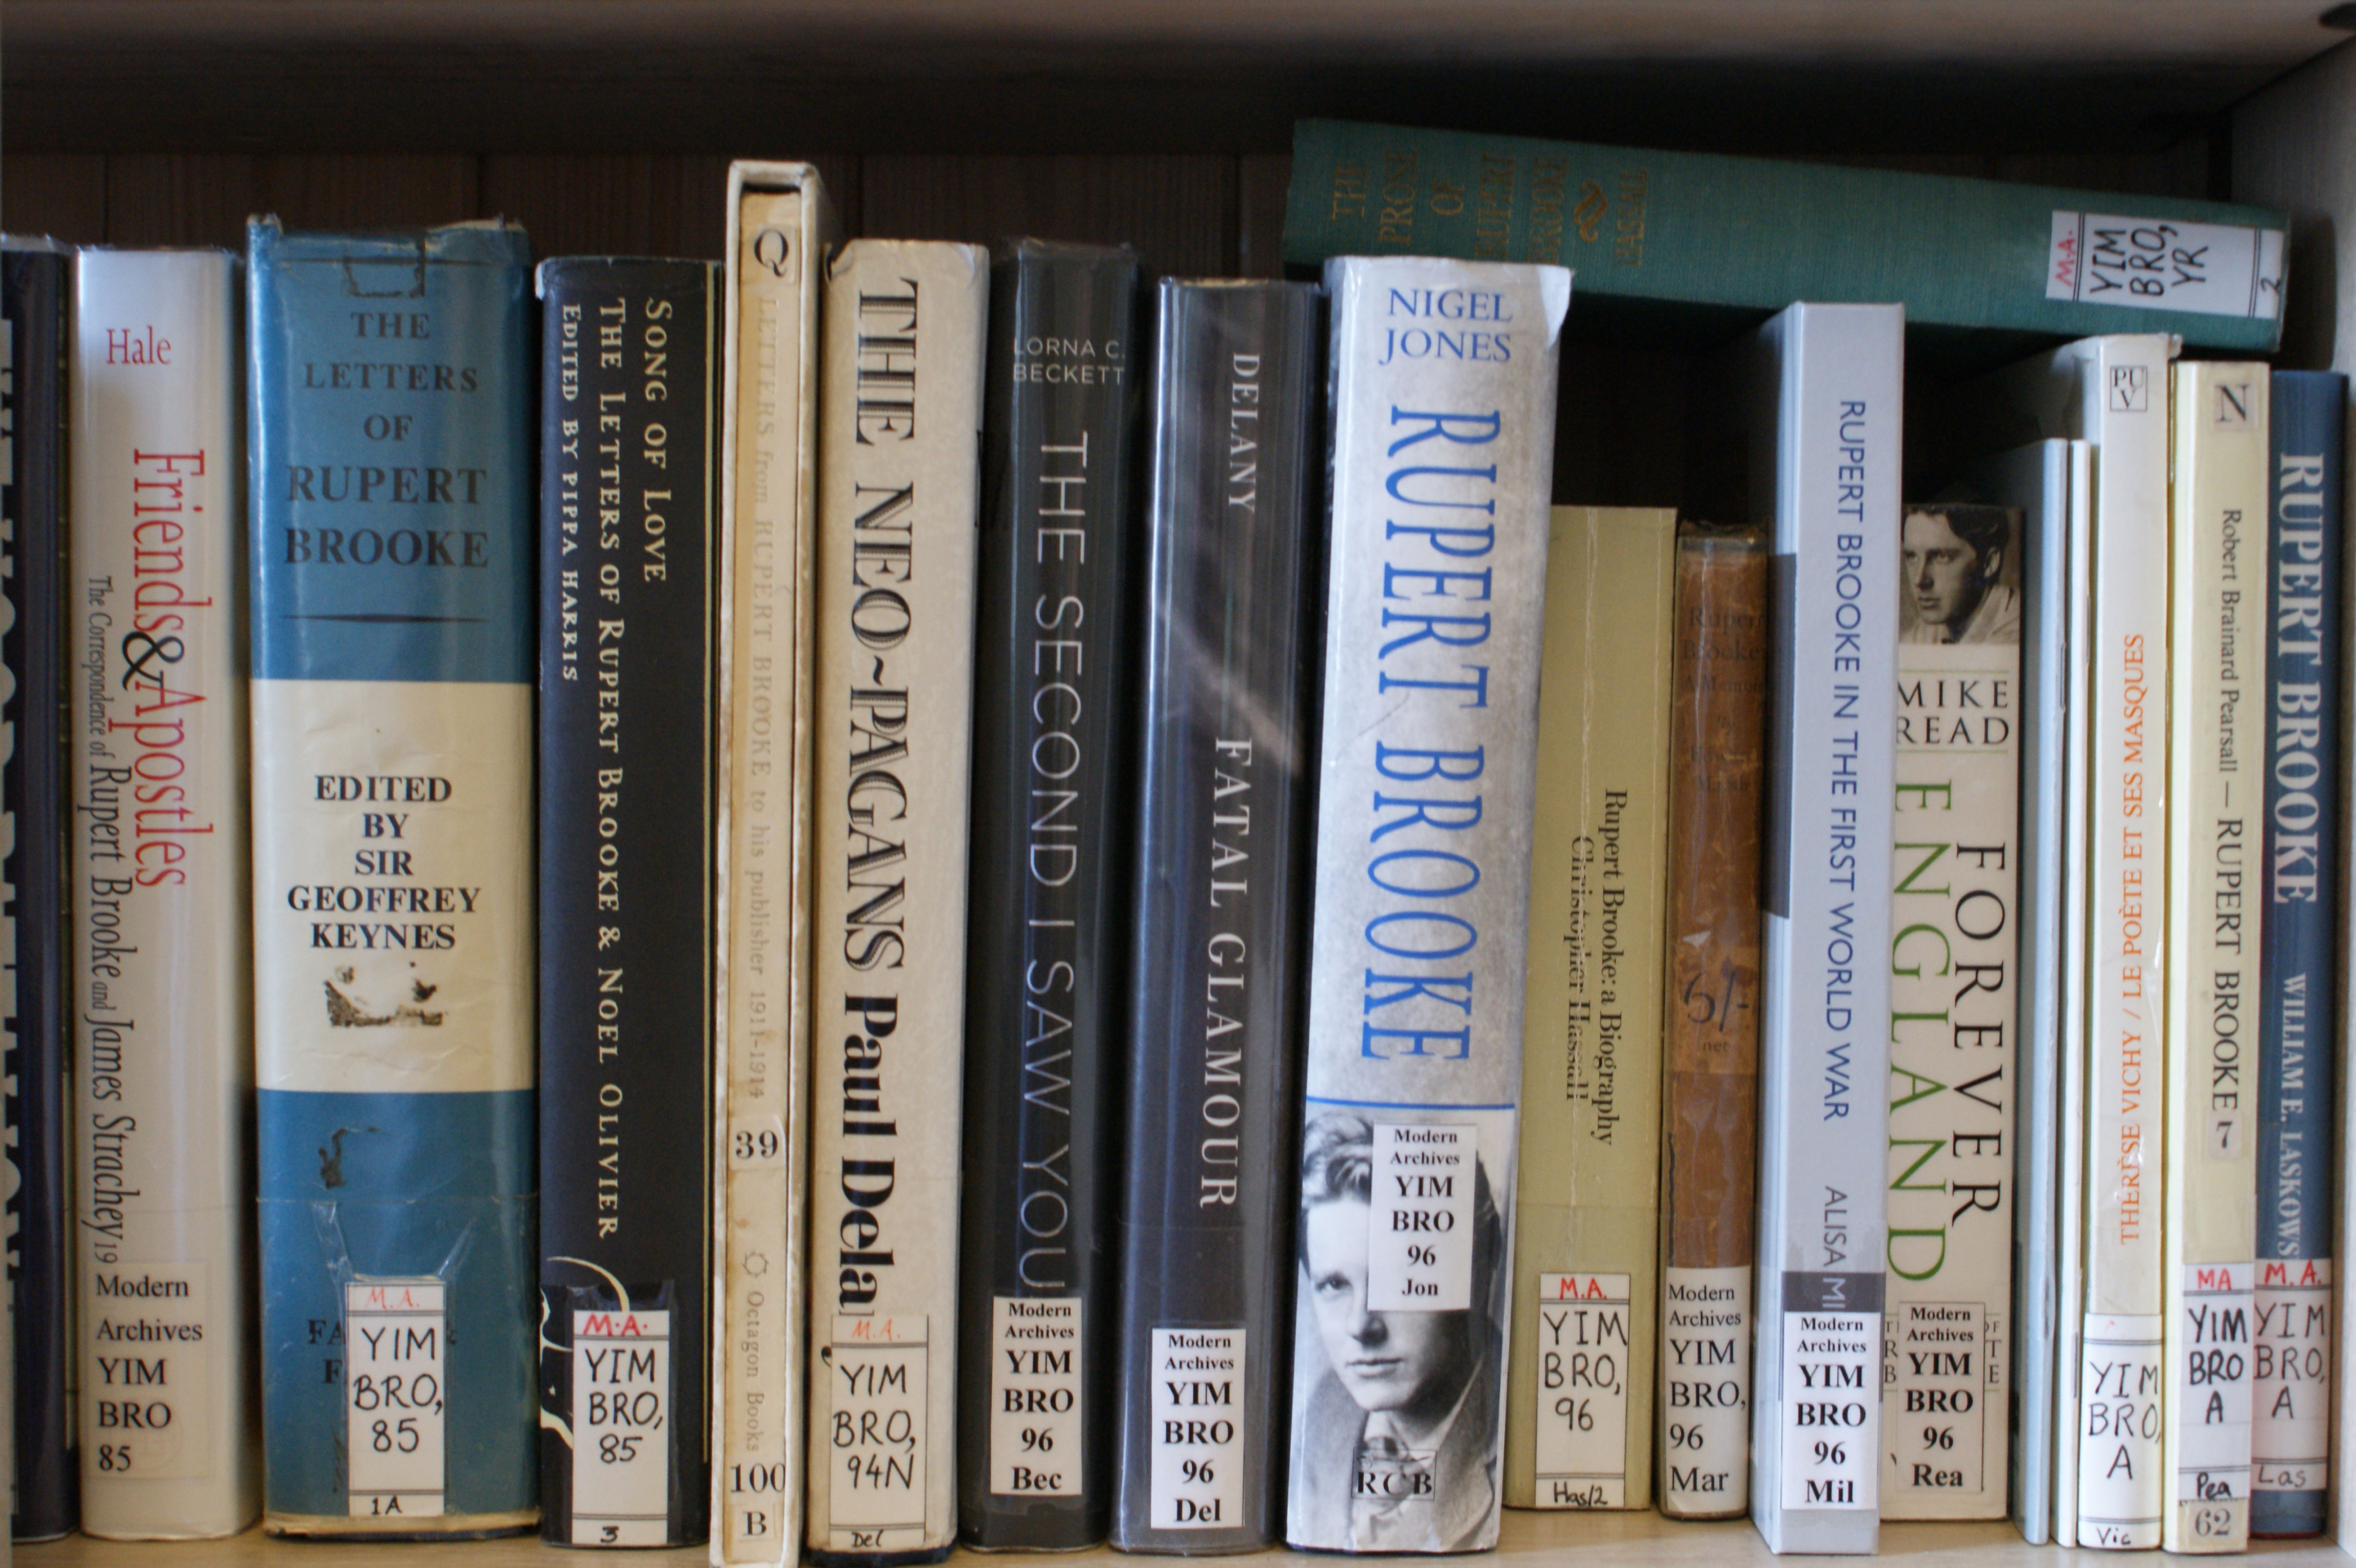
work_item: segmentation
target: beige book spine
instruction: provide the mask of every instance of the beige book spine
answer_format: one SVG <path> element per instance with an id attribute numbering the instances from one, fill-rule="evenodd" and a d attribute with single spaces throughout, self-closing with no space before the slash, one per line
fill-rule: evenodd
<path id="1" fill-rule="evenodd" d="M 816 603 L 818 626 L 810 1236 L 809 1547 L 838 1557 L 946 1551 L 953 1541 L 958 1213 L 977 487 L 990 258 L 981 247 L 941 242 L 851 241 L 828 268 L 823 339 Z"/>
<path id="2" fill-rule="evenodd" d="M 1910 508 L 1903 513 L 1893 836 L 1888 1279 L 1883 1364 L 1883 1519 L 2001 1519 L 2007 1507 L 2019 941 L 2020 514 L 2006 508 L 1980 505 Z"/>
<path id="3" fill-rule="evenodd" d="M 2170 659 L 2168 1038 L 2164 1208 L 2161 1223 L 2166 1297 L 2164 1465 L 2170 1488 L 2161 1542 L 2171 1552 L 2228 1552 L 2247 1549 L 2251 1487 L 2257 1072 L 2265 688 L 2269 367 L 2258 362 L 2186 362 L 2174 366 L 2171 497 L 2174 539 Z"/>
<path id="4" fill-rule="evenodd" d="M 1523 1113 L 1505 1448 L 1507 1505 L 1539 1509 L 1642 1509 L 1650 1505 L 1656 1305 L 1664 912 L 1675 512 L 1650 509 L 1554 508 L 1551 516 L 1537 737 L 1538 799 L 1533 843 L 1524 1029 Z"/>
<path id="5" fill-rule="evenodd" d="M 806 165 L 737 163 L 730 168 L 723 512 L 720 946 L 715 1242 L 713 1563 L 792 1563 L 798 1551 L 804 1475 L 802 1417 L 808 1087 L 812 519 L 815 482 L 816 329 L 827 210 L 816 172 Z"/>

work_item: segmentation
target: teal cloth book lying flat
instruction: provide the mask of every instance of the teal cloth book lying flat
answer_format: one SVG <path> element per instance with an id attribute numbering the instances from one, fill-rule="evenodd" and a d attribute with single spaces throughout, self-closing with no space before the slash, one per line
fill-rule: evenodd
<path id="1" fill-rule="evenodd" d="M 267 1530 L 307 1535 L 451 1535 L 524 1529 L 537 1518 L 531 573 L 536 564 L 530 290 L 524 233 L 495 223 L 369 234 L 292 234 L 262 218 L 250 225 L 253 886 Z"/>
<path id="2" fill-rule="evenodd" d="M 1333 255 L 1419 255 L 1569 265 L 1576 271 L 1579 317 L 1728 334 L 1794 302 L 1901 304 L 1911 330 L 1986 329 L 2059 336 L 2172 332 L 2192 348 L 2265 353 L 2280 343 L 2286 222 L 2278 213 L 2219 202 L 2063 189 L 1965 177 L 1314 120 L 1298 122 L 1282 252 L 1289 266 L 1312 272 Z"/>

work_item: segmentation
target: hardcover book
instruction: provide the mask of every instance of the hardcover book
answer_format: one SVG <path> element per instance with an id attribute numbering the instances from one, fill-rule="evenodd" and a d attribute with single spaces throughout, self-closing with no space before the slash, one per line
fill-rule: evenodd
<path id="1" fill-rule="evenodd" d="M 826 284 L 816 556 L 817 673 L 810 1342 L 809 1549 L 818 1563 L 904 1563 L 944 1556 L 954 1541 L 957 1273 L 963 1030 L 975 529 L 989 258 L 979 246 L 853 240 L 830 261 Z"/>
<path id="2" fill-rule="evenodd" d="M 1133 252 L 1024 242 L 1014 242 L 993 259 L 978 553 L 966 1003 L 966 1155 L 960 1242 L 958 1451 L 959 1540 L 980 1549 L 1075 1549 L 1105 1539 L 1112 1498 L 1110 1419 L 1114 1330 L 1112 1117 L 1129 934 L 1130 803 L 1124 775 L 1130 697 L 1126 662 L 1134 416 L 1139 405 L 1138 263 Z"/>
<path id="3" fill-rule="evenodd" d="M 1665 878 L 1663 1130 L 1660 1203 L 1659 1506 L 1666 1518 L 1740 1518 L 1748 1512 L 1761 969 L 1761 839 L 1767 702 L 1770 553 L 1762 533 L 1736 525 L 1685 524 L 1677 542 Z"/>
<path id="4" fill-rule="evenodd" d="M 1886 1327 L 1881 1365 L 1884 1519 L 1998 1519 L 2008 1492 L 2015 1100 L 2019 1090 L 2020 770 L 2023 574 L 2021 513 L 2003 506 L 1934 502 L 1907 507 L 1902 514 L 1892 861 Z"/>
<path id="5" fill-rule="evenodd" d="M 2339 1093 L 2332 1036 L 2340 997 L 2333 961 L 2340 911 L 2340 794 L 2332 785 L 2341 719 L 2342 518 L 2347 380 L 2338 374 L 2276 371 L 2271 377 L 2269 547 L 2273 604 L 2267 626 L 2266 685 L 2257 754 L 2265 758 L 2264 901 L 2259 1030 L 2253 1441 L 2250 1533 L 2258 1538 L 2319 1534 L 2325 1528 L 2333 1369 L 2334 1108 Z"/>
<path id="6" fill-rule="evenodd" d="M 241 637 L 245 555 L 237 258 L 211 251 L 81 252 L 75 257 L 74 353 L 70 367 L 70 642 L 79 673 L 70 729 L 75 1127 L 82 1531 L 107 1539 L 183 1539 L 236 1534 L 254 1520 L 262 1480 L 252 1402 L 252 939 L 246 915 L 246 697 Z"/>
<path id="7" fill-rule="evenodd" d="M 1431 1552 L 1489 1549 L 1497 1541 L 1536 755 L 1558 345 L 1572 280 L 1563 268 L 1418 259 L 1336 258 L 1324 271 L 1332 306 L 1332 486 L 1308 1006 L 1287 1541 L 1298 1549 Z"/>
<path id="8" fill-rule="evenodd" d="M 535 558 L 529 250 L 522 231 L 493 222 L 371 233 L 290 233 L 262 217 L 250 222 L 255 1046 L 259 1087 L 266 1528 L 278 1534 L 369 1536 L 471 1534 L 529 1527 L 537 1519 L 532 833 L 532 578 Z"/>
<path id="9" fill-rule="evenodd" d="M 2170 1552 L 2222 1552 L 2246 1550 L 2252 1460 L 2252 1325 L 2255 1232 L 2260 969 L 2265 903 L 2260 869 L 2269 726 L 2263 721 L 2268 622 L 2268 367 L 2249 361 L 2182 361 L 2172 368 L 2171 569 L 2167 940 L 2171 954 L 2165 986 L 2165 1179 L 2161 1224 L 2166 1307 L 2163 1461 L 2170 1479 L 2161 1541 Z"/>
<path id="10" fill-rule="evenodd" d="M 2026 437 L 2087 440 L 2095 458 L 2094 522 L 2086 591 L 2072 597 L 2087 607 L 2086 852 L 2089 921 L 2077 970 L 2086 976 L 2083 1253 L 2062 1253 L 2079 1261 L 2083 1282 L 2076 1331 L 2074 1399 L 2057 1455 L 2057 1536 L 2066 1544 L 2121 1549 L 2158 1547 L 2164 1506 L 2160 1452 L 2163 1302 L 2159 1239 L 2161 1047 L 2168 808 L 2169 473 L 2167 372 L 2176 345 L 2168 336 L 2143 334 L 2084 339 L 2003 371 L 1982 385 L 1982 404 L 1999 446 Z"/>
<path id="11" fill-rule="evenodd" d="M 542 319 L 539 645 L 540 1467 L 543 1540 L 573 1546 L 673 1546 L 703 1540 L 709 1509 L 710 1055 L 712 1024 L 717 582 L 718 267 L 703 262 L 572 258 L 542 263 L 535 275 Z"/>
<path id="12" fill-rule="evenodd" d="M 1796 299 L 1899 303 L 1910 326 L 1944 329 L 1999 328 L 2023 334 L 2174 333 L 2198 347 L 2268 353 L 2280 340 L 2286 220 L 2256 207 L 2122 193 L 2094 193 L 1957 177 L 1307 119 L 1297 124 L 1282 250 L 1288 264 L 1310 268 L 1334 255 L 1412 253 L 1572 265 L 1581 270 L 1584 310 L 1653 333 L 1682 325 L 1712 338 Z"/>
<path id="13" fill-rule="evenodd" d="M 1160 285 L 1145 538 L 1139 800 L 1127 1028 L 1130 1088 L 1121 1205 L 1117 1482 L 1111 1540 L 1120 1550 L 1197 1553 L 1257 1550 L 1281 1537 L 1280 1464 L 1287 1388 L 1280 1354 L 1290 1310 L 1291 1157 L 1298 1123 L 1299 1039 L 1312 738 L 1314 545 L 1320 294 L 1307 284 L 1169 281 Z"/>
<path id="14" fill-rule="evenodd" d="M 1537 746 L 1538 794 L 1531 851 L 1529 954 L 1524 1006 L 1522 1106 L 1505 1434 L 1505 1504 L 1536 1509 L 1642 1509 L 1651 1504 L 1660 1167 L 1664 916 L 1676 523 L 1670 510 L 1565 507 L 1551 511 Z"/>
<path id="15" fill-rule="evenodd" d="M 814 540 L 819 300 L 833 220 L 817 170 L 805 164 L 737 161 L 730 166 L 723 339 L 727 346 L 721 471 L 720 761 L 715 1179 L 713 1563 L 792 1564 L 802 1541 L 808 1165 Z"/>
<path id="16" fill-rule="evenodd" d="M 6 606 L 0 650 L 7 673 L 0 801 L 7 815 L 0 897 L 12 901 L 4 926 L 12 983 L 5 991 L 7 1282 L 15 1327 L 11 1358 L 13 1441 L 11 1535 L 17 1540 L 50 1540 L 72 1530 L 78 1519 L 79 1465 L 76 1452 L 74 1214 L 68 1192 L 70 1058 L 73 1026 L 72 897 L 68 874 L 67 479 L 66 413 L 69 312 L 74 262 L 62 251 L 11 239 L 0 256 L 0 492 L 9 548 L 0 561 Z"/>
<path id="17" fill-rule="evenodd" d="M 1769 735 L 1762 999 L 1759 1280 L 1751 1463 L 1751 1514 L 1771 1551 L 1871 1553 L 1878 1541 L 1886 1165 L 1890 947 L 1894 690 L 1885 675 L 1896 663 L 1903 313 L 1896 306 L 1801 304 L 1772 319 L 1751 346 L 1748 405 L 1753 510 L 1773 519 L 1775 686 Z"/>

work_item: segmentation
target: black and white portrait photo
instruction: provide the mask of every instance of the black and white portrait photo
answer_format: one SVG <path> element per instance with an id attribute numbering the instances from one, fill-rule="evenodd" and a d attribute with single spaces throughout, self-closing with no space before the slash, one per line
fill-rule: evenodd
<path id="1" fill-rule="evenodd" d="M 1901 641 L 1915 644 L 2019 644 L 2021 612 L 2018 564 L 2019 514 L 2003 507 L 1960 502 L 1906 506 L 1901 525 Z"/>

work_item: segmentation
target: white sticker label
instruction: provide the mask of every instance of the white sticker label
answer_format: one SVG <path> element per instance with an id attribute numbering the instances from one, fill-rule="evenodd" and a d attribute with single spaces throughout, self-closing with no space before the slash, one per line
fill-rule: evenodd
<path id="1" fill-rule="evenodd" d="M 576 1311 L 573 1313 L 572 1420 L 572 1541 L 573 1545 L 659 1546 L 665 1544 L 669 1524 L 669 1418 L 671 1391 L 669 1311 Z"/>
<path id="2" fill-rule="evenodd" d="M 992 1299 L 991 1399 L 990 1491 L 1000 1495 L 1069 1497 L 1082 1494 L 1082 1297 L 997 1297 Z"/>
<path id="3" fill-rule="evenodd" d="M 1783 1507 L 1794 1509 L 1877 1509 L 1881 1317 L 1880 1314 L 1786 1309 L 1783 1314 Z"/>
<path id="4" fill-rule="evenodd" d="M 82 1386 L 88 1447 L 102 1475 L 136 1479 L 193 1479 L 212 1475 L 210 1370 L 205 1337 L 210 1305 L 204 1263 L 134 1262 L 91 1266 L 81 1342 L 85 1358 Z"/>
<path id="5" fill-rule="evenodd" d="M 924 1530 L 928 1396 L 928 1318 L 915 1316 L 836 1316 L 828 1360 L 829 1449 L 815 1462 L 829 1466 L 828 1509 L 832 1541 L 840 1551 L 892 1550 L 887 1531 Z"/>
<path id="6" fill-rule="evenodd" d="M 1901 1491 L 1976 1493 L 1982 1490 L 1985 1456 L 1984 1426 L 1988 1406 L 1987 1329 L 1981 1304 L 1902 1301 L 1890 1318 L 1884 1369 L 1884 1426 L 1892 1488 Z"/>
<path id="7" fill-rule="evenodd" d="M 437 1278 L 357 1280 L 344 1286 L 348 1515 L 357 1518 L 429 1518 L 443 1515 L 445 1466 L 444 1378 L 446 1285 Z"/>
<path id="8" fill-rule="evenodd" d="M 1151 1527 L 1157 1530 L 1217 1529 L 1240 1524 L 1243 1506 L 1243 1402 L 1247 1336 L 1241 1327 L 1200 1329 L 1154 1327 L 1151 1332 L 1152 1389 L 1150 1401 Z"/>
<path id="9" fill-rule="evenodd" d="M 2259 1263 L 2254 1302 L 2253 1490 L 2259 1491 L 2322 1491 L 2328 1487 L 2331 1389 L 2331 1261 L 2326 1260 L 2269 1260 Z"/>
<path id="10" fill-rule="evenodd" d="M 1542 1509 L 1618 1509 L 1626 1507 L 1627 1410 L 1632 1276 L 1625 1274 L 1539 1274 L 1537 1294 L 1536 1506 Z"/>
<path id="11" fill-rule="evenodd" d="M 2084 1319 L 2080 1389 L 2078 1545 L 2113 1549 L 2153 1549 L 2160 1544 L 2162 1515 L 2162 1316 L 2087 1314 Z"/>
<path id="12" fill-rule="evenodd" d="M 1752 1272 L 1748 1266 L 1719 1269 L 1666 1269 L 1663 1283 L 1661 1437 L 1663 1511 L 1667 1515 L 1741 1513 L 1748 1508 Z"/>
<path id="13" fill-rule="evenodd" d="M 2237 1263 L 2187 1264 L 2181 1269 L 2182 1296 L 2171 1402 L 2178 1414 L 2179 1440 L 2174 1493 L 2180 1530 L 2193 1541 L 2212 1543 L 2245 1538 L 2252 1455 L 2252 1338 L 2254 1264 Z"/>
<path id="14" fill-rule="evenodd" d="M 2284 252 L 2282 231 L 2054 209 L 2052 213 L 2045 292 L 2047 299 L 2270 319 L 2280 316 Z"/>
<path id="15" fill-rule="evenodd" d="M 1462 1311 L 1471 1307 L 1477 1129 L 1470 1124 L 1374 1124 L 1372 1199 L 1369 1216 L 1367 1308 L 1371 1311 Z"/>

